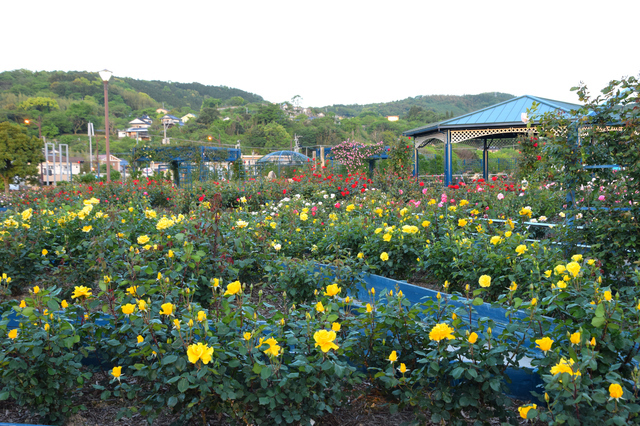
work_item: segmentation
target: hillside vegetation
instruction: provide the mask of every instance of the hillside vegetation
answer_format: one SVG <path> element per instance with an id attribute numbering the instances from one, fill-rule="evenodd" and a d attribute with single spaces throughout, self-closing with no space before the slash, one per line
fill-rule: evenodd
<path id="1" fill-rule="evenodd" d="M 300 108 L 295 106 L 295 100 L 276 104 L 265 101 L 261 96 L 238 89 L 221 86 L 208 86 L 198 83 L 183 83 L 140 80 L 113 76 L 109 84 L 109 100 L 111 152 L 118 153 L 130 151 L 137 142 L 129 138 L 117 139 L 117 130 L 127 129 L 130 121 L 146 114 L 154 121 L 149 129 L 150 139 L 139 142 L 145 145 L 159 145 L 164 137 L 164 130 L 159 120 L 165 113 L 155 111 L 162 106 L 179 119 L 189 113 L 198 117 L 178 126 L 168 129 L 167 134 L 173 144 L 241 145 L 243 152 L 265 153 L 273 150 L 291 147 L 296 136 L 303 148 L 321 145 L 335 145 L 347 139 L 354 139 L 366 143 L 382 141 L 389 144 L 397 140 L 403 131 L 473 111 L 509 99 L 512 95 L 498 93 L 458 96 L 440 95 L 415 97 L 393 102 L 362 105 L 336 105 L 319 108 Z M 73 154 L 86 156 L 88 152 L 87 123 L 92 122 L 97 132 L 92 145 L 104 154 L 104 102 L 103 85 L 97 73 L 81 72 L 13 70 L 0 73 L 0 122 L 9 121 L 23 124 L 29 118 L 29 133 L 68 144 Z M 387 120 L 387 115 L 398 115 L 400 120 L 392 122 Z"/>

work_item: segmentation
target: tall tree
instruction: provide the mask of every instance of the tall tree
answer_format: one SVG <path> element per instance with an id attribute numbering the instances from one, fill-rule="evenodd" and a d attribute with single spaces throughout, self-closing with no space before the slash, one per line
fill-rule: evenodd
<path id="1" fill-rule="evenodd" d="M 56 100 L 51 98 L 45 97 L 34 97 L 20 103 L 18 107 L 26 111 L 37 111 L 37 116 L 39 132 L 39 137 L 42 138 L 42 114 L 46 114 L 54 110 L 60 109 Z"/>
<path id="2" fill-rule="evenodd" d="M 36 175 L 38 170 L 37 166 L 43 160 L 41 141 L 34 137 L 29 137 L 26 131 L 22 126 L 8 122 L 0 123 L 0 175 L 4 184 L 5 192 L 8 196 L 10 182 L 15 177 L 25 178 Z"/>

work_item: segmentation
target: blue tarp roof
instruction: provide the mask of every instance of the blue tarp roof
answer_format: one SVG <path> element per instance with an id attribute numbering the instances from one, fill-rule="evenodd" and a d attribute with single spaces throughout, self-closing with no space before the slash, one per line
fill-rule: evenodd
<path id="1" fill-rule="evenodd" d="M 539 104 L 536 113 L 541 114 L 548 112 L 558 111 L 569 112 L 570 110 L 580 108 L 581 105 L 547 99 L 528 95 L 524 95 L 497 104 L 486 108 L 457 117 L 437 123 L 405 131 L 402 135 L 409 136 L 424 134 L 443 129 L 488 127 L 491 126 L 524 125 L 521 114 L 527 112 L 534 102 Z"/>

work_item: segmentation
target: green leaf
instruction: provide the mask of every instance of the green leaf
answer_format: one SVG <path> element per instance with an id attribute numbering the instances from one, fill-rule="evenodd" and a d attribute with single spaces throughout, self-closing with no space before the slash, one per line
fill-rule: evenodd
<path id="1" fill-rule="evenodd" d="M 259 404 L 262 405 L 268 405 L 270 402 L 270 398 L 266 397 L 260 397 L 259 400 Z"/>
<path id="2" fill-rule="evenodd" d="M 595 327 L 600 328 L 605 322 L 605 318 L 601 317 L 594 317 L 592 320 L 592 325 Z"/>
<path id="3" fill-rule="evenodd" d="M 484 303 L 482 298 L 477 297 L 472 301 L 472 305 L 477 306 L 482 305 Z"/>
<path id="4" fill-rule="evenodd" d="M 268 368 L 262 368 L 262 369 L 260 373 L 261 378 L 266 380 L 267 379 L 270 377 L 272 373 L 271 369 L 267 367 Z"/>
<path id="5" fill-rule="evenodd" d="M 604 304 L 600 303 L 597 307 L 595 312 L 595 316 L 598 317 L 604 317 L 605 311 L 605 309 Z"/>
<path id="6" fill-rule="evenodd" d="M 261 374 L 261 372 L 263 368 L 263 366 L 257 363 L 255 363 L 252 370 L 255 374 Z"/>
<path id="7" fill-rule="evenodd" d="M 162 363 L 163 365 L 167 365 L 175 362 L 176 360 L 177 362 L 178 356 L 176 355 L 170 355 L 163 358 Z"/>
<path id="8" fill-rule="evenodd" d="M 188 380 L 184 377 L 182 377 L 178 383 L 178 390 L 182 393 L 183 393 L 189 388 L 189 384 Z"/>
<path id="9" fill-rule="evenodd" d="M 54 299 L 50 299 L 47 303 L 47 307 L 49 308 L 49 311 L 56 311 L 60 309 L 60 305 Z"/>
<path id="10" fill-rule="evenodd" d="M 168 399 L 167 404 L 169 407 L 173 407 L 177 404 L 178 400 L 175 396 L 172 396 Z"/>
<path id="11" fill-rule="evenodd" d="M 2 401 L 6 400 L 10 397 L 10 393 L 9 391 L 5 391 L 5 392 L 0 393 L 0 401 Z"/>

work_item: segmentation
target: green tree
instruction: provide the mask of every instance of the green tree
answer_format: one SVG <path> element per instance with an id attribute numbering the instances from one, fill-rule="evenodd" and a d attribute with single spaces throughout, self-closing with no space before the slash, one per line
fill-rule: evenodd
<path id="1" fill-rule="evenodd" d="M 196 120 L 197 123 L 206 125 L 207 126 L 211 125 L 215 120 L 219 118 L 220 114 L 218 110 L 214 108 L 207 107 L 201 110 L 200 114 Z"/>
<path id="2" fill-rule="evenodd" d="M 66 114 L 72 124 L 73 128 L 73 133 L 76 134 L 84 128 L 89 121 L 91 116 L 96 114 L 96 105 L 92 103 L 84 101 L 72 103 L 67 109 Z"/>
<path id="3" fill-rule="evenodd" d="M 283 112 L 278 104 L 269 104 L 267 105 L 261 105 L 258 110 L 257 114 L 255 116 L 258 124 L 267 124 L 272 122 L 283 123 L 285 122 L 285 116 Z"/>
<path id="4" fill-rule="evenodd" d="M 26 178 L 37 174 L 37 166 L 43 160 L 41 141 L 34 137 L 29 137 L 26 131 L 22 126 L 8 122 L 0 123 L 0 176 L 4 182 L 5 194 L 8 194 L 9 188 L 9 184 L 14 177 Z"/>
<path id="5" fill-rule="evenodd" d="M 45 114 L 60 108 L 56 100 L 51 98 L 45 97 L 36 97 L 34 98 L 30 98 L 20 103 L 19 107 L 25 110 L 35 110 L 41 113 Z"/>
<path id="6" fill-rule="evenodd" d="M 240 106 L 244 104 L 246 102 L 245 101 L 242 97 L 238 96 L 233 96 L 235 97 L 231 97 L 226 103 L 227 105 L 232 106 Z"/>
<path id="7" fill-rule="evenodd" d="M 277 123 L 273 122 L 264 126 L 264 136 L 266 140 L 265 147 L 272 148 L 284 148 L 288 147 L 291 141 L 291 137 L 284 127 Z"/>
<path id="8" fill-rule="evenodd" d="M 45 97 L 34 97 L 22 102 L 18 105 L 19 108 L 26 111 L 33 111 L 35 116 L 37 114 L 37 123 L 39 130 L 39 137 L 42 138 L 42 115 L 47 114 L 53 110 L 59 109 L 59 106 L 56 100 L 51 98 Z"/>
<path id="9" fill-rule="evenodd" d="M 222 101 L 220 99 L 214 98 L 206 98 L 205 100 L 204 98 L 201 108 L 202 111 L 206 108 L 217 108 L 221 105 Z"/>

